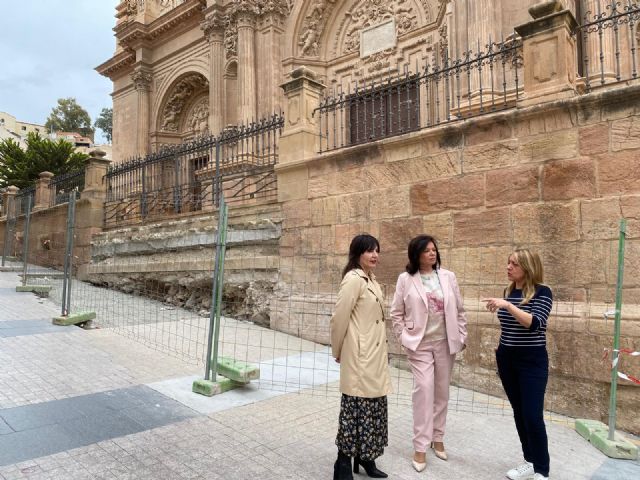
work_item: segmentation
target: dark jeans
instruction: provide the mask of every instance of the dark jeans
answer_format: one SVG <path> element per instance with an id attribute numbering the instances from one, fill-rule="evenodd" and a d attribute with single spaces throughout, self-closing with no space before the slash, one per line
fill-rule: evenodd
<path id="1" fill-rule="evenodd" d="M 546 347 L 508 347 L 500 345 L 496 352 L 497 365 L 502 384 L 513 410 L 516 427 L 522 446 L 524 458 L 527 462 L 533 463 L 535 472 L 545 476 L 549 476 L 549 464 L 548 441 L 543 417 L 544 399 L 548 376 L 548 359 Z"/>

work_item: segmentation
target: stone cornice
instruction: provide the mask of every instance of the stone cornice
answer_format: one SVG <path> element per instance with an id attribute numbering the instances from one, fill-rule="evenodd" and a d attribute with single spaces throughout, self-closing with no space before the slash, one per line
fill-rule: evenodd
<path id="1" fill-rule="evenodd" d="M 203 11 L 206 5 L 206 0 L 187 0 L 186 2 L 171 10 L 148 25 L 135 21 L 120 24 L 116 26 L 115 31 L 119 44 L 134 48 L 142 43 L 154 43 L 169 35 L 172 31 L 183 27 L 195 18 L 202 21 Z"/>
<path id="2" fill-rule="evenodd" d="M 126 50 L 119 53 L 107 61 L 95 68 L 98 73 L 106 77 L 113 78 L 117 72 L 126 69 L 135 63 L 136 59 L 135 51 Z"/>

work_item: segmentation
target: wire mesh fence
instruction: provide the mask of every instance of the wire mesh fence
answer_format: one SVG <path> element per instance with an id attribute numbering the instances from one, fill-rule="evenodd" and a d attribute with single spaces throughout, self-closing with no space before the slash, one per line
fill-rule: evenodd
<path id="1" fill-rule="evenodd" d="M 376 273 L 390 304 L 398 274 L 405 268 L 407 240 L 427 227 L 420 222 L 408 227 L 390 220 L 377 222 L 364 210 L 355 222 L 353 213 L 367 205 L 347 205 L 285 212 L 276 204 L 232 207 L 229 218 L 219 342 L 219 357 L 259 366 L 260 377 L 252 386 L 270 392 L 298 392 L 311 395 L 338 396 L 339 365 L 332 359 L 329 343 L 329 324 L 350 239 L 366 230 L 381 239 L 381 262 Z M 616 221 L 592 224 L 585 239 L 569 239 L 555 231 L 544 237 L 542 226 L 524 217 L 517 220 L 516 238 L 502 243 L 454 245 L 447 229 L 434 224 L 430 230 L 439 240 L 444 267 L 456 273 L 464 299 L 469 333 L 467 350 L 457 356 L 449 407 L 458 411 L 511 415 L 496 370 L 494 352 L 498 344 L 499 326 L 496 316 L 485 311 L 482 297 L 501 296 L 506 283 L 506 256 L 517 245 L 539 250 L 546 267 L 546 281 L 554 291 L 554 307 L 548 330 L 548 348 L 551 373 L 547 396 L 548 410 L 592 417 L 606 415 L 610 367 L 602 358 L 611 341 L 612 319 L 604 315 L 614 306 L 617 256 Z M 206 362 L 217 232 L 217 212 L 211 214 L 107 231 L 94 237 L 91 262 L 78 271 L 72 286 L 71 311 L 96 311 L 98 325 L 202 367 Z M 413 380 L 404 353 L 388 329 L 390 364 L 394 390 L 388 401 L 410 405 Z M 636 278 L 630 275 L 624 283 L 623 346 L 634 348 L 632 333 L 640 322 Z M 640 243 L 632 237 L 627 244 L 628 271 L 633 271 L 640 254 Z"/>

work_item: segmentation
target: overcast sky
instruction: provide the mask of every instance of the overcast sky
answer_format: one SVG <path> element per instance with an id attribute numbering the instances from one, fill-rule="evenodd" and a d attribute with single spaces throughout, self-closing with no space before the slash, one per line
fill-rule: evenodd
<path id="1" fill-rule="evenodd" d="M 74 97 L 82 107 L 87 109 L 93 123 L 103 107 L 112 107 L 110 94 L 112 87 L 110 80 L 100 75 L 93 69 L 111 57 L 114 51 L 115 43 L 112 29 L 115 25 L 115 10 L 118 0 L 0 0 L 0 111 L 4 111 L 25 122 L 43 124 L 59 98 Z M 95 139 L 97 143 L 104 142 L 98 130 Z"/>

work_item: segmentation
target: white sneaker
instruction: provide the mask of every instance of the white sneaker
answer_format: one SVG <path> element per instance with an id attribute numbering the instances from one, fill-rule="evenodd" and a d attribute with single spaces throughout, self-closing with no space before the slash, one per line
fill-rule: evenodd
<path id="1" fill-rule="evenodd" d="M 549 477 L 546 477 L 539 473 L 535 473 L 535 475 L 531 478 L 534 480 L 549 480 Z"/>
<path id="2" fill-rule="evenodd" d="M 533 464 L 526 461 L 525 463 L 515 468 L 508 471 L 506 475 L 509 479 L 514 480 L 530 480 L 534 479 L 535 474 Z"/>

